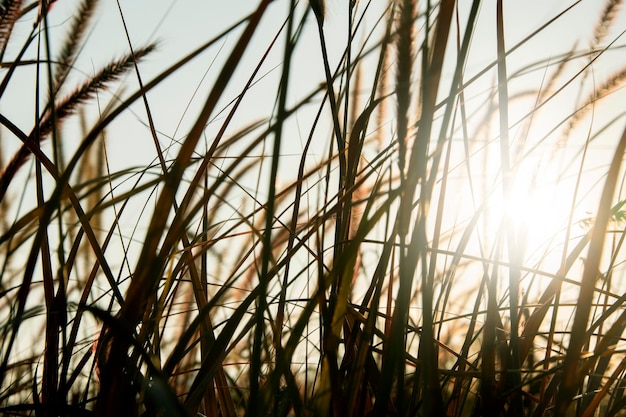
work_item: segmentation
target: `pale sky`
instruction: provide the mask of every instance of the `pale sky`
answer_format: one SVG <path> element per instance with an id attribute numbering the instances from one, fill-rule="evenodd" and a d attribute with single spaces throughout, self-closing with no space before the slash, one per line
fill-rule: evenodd
<path id="1" fill-rule="evenodd" d="M 196 0 L 120 0 L 120 5 L 135 48 L 151 41 L 160 41 L 158 51 L 139 64 L 144 82 L 254 9 L 258 1 L 246 0 L 218 1 Z M 148 95 L 156 126 L 163 144 L 168 145 L 170 137 L 183 138 L 192 122 L 225 58 L 229 53 L 239 32 L 234 32 L 227 40 L 221 41 L 169 80 Z M 507 63 L 509 75 L 532 62 L 543 60 L 557 60 L 577 42 L 580 50 L 588 48 L 590 39 L 604 2 L 596 0 L 582 0 L 561 19 L 508 57 Z M 103 0 L 100 5 L 95 28 L 77 64 L 75 74 L 78 81 L 111 58 L 127 53 L 128 49 L 117 1 Z M 125 114 L 109 131 L 110 148 L 123 150 L 111 161 L 117 168 L 151 162 L 155 157 L 142 103 L 133 106 L 134 114 Z M 506 45 L 510 48 L 575 1 L 505 1 Z M 238 128 L 255 118 L 270 115 L 275 98 L 284 42 L 282 38 L 260 73 L 264 75 L 248 96 L 233 125 Z M 296 51 L 290 97 L 293 102 L 306 95 L 324 79 L 316 27 L 311 19 L 302 43 Z M 285 17 L 288 1 L 274 1 L 270 8 L 226 94 L 224 103 L 236 96 Z M 465 74 L 467 80 L 496 58 L 495 21 L 496 0 L 485 0 L 482 4 Z M 344 0 L 328 0 L 325 27 L 331 62 L 337 62 L 343 52 L 347 31 Z M 61 0 L 50 13 L 52 39 L 62 39 L 67 22 L 78 0 Z M 589 80 L 598 82 L 626 63 L 623 54 L 611 52 L 604 55 L 593 65 L 593 75 Z M 307 134 L 311 119 L 305 109 L 290 126 L 294 131 L 293 140 L 286 145 L 285 154 L 295 154 L 302 149 L 303 135 Z M 512 81 L 509 87 L 512 94 L 521 89 L 529 82 L 536 87 L 547 72 L 548 64 L 541 64 L 534 72 Z M 386 1 L 372 0 L 362 31 L 356 37 L 358 45 L 373 28 Z M 495 71 L 490 71 L 466 91 L 468 102 L 494 87 Z M 581 87 L 573 85 L 568 99 L 548 103 L 555 108 L 545 113 L 556 119 L 563 117 L 556 112 L 573 110 L 575 94 Z M 33 97 L 27 90 L 34 85 L 32 74 L 22 75 L 23 83 L 13 83 L 14 96 Z M 597 117 L 608 120 L 620 112 L 624 99 L 623 92 L 609 97 L 616 103 Z M 620 28 L 626 28 L 626 17 L 621 13 L 604 45 L 618 37 Z M 21 113 L 18 106 L 3 104 L 2 110 L 15 120 L 29 116 Z M 138 88 L 134 72 L 129 72 L 126 82 L 126 94 Z M 588 61 L 583 57 L 572 64 L 567 73 L 572 76 Z M 463 26 L 471 1 L 460 1 L 460 18 Z M 17 27 L 15 31 L 28 31 L 33 25 L 29 19 Z M 114 90 L 102 93 L 101 103 L 106 104 Z M 319 132 L 324 141 L 330 132 L 330 127 Z M 523 115 L 512 110 L 511 121 Z M 618 38 L 615 45 L 626 44 L 626 39 Z M 361 0 L 358 7 L 362 10 L 368 2 Z M 32 120 L 23 120 L 25 126 L 32 126 Z M 308 4 L 301 0 L 300 11 Z M 424 22 L 419 19 L 418 29 Z M 610 138 L 607 146 L 614 143 Z"/>

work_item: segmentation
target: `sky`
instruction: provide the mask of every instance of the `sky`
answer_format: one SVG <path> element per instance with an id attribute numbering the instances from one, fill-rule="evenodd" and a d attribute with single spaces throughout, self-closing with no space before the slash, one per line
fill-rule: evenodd
<path id="1" fill-rule="evenodd" d="M 248 0 L 102 0 L 96 18 L 96 24 L 71 74 L 79 82 L 111 59 L 129 51 L 122 16 L 134 47 L 158 41 L 158 51 L 138 64 L 144 84 L 164 69 L 253 10 L 258 1 Z M 504 15 L 507 47 L 511 48 L 551 18 L 571 5 L 577 5 L 547 30 L 518 49 L 506 59 L 510 75 L 534 62 L 543 62 L 510 83 L 511 94 L 541 83 L 552 63 L 576 44 L 581 51 L 587 49 L 596 19 L 600 15 L 603 2 L 598 0 L 564 1 L 526 0 L 505 2 Z M 219 42 L 158 88 L 147 94 L 161 142 L 164 146 L 184 138 L 206 96 L 214 78 L 237 38 L 238 32 Z M 112 171 L 132 166 L 141 166 L 156 160 L 143 104 L 138 103 L 106 132 Z M 554 189 L 556 178 L 546 183 L 532 199 L 515 199 L 513 217 L 527 216 L 518 224 L 518 228 L 531 228 L 531 238 L 546 239 L 543 233 L 562 223 L 569 197 L 567 188 Z M 240 127 L 257 118 L 271 114 L 281 67 L 282 38 L 261 71 L 262 75 L 245 100 L 233 126 Z M 311 18 L 302 45 L 297 51 L 290 101 L 296 102 L 324 79 L 316 30 Z M 285 17 L 288 2 L 275 0 L 244 58 L 245 62 L 234 76 L 223 105 L 236 96 Z M 474 37 L 464 78 L 469 79 L 496 59 L 495 15 L 496 0 L 482 1 L 477 32 Z M 34 72 L 25 69 L 11 86 L 7 95 L 14 102 L 0 102 L 0 111 L 29 131 L 33 117 L 22 109 L 33 101 Z M 576 172 L 574 155 L 580 151 L 581 142 L 567 144 L 572 150 L 555 156 L 539 152 L 519 171 L 526 173 L 519 190 L 522 197 L 533 174 L 557 176 L 571 165 Z M 331 62 L 337 63 L 343 51 L 346 37 L 345 0 L 328 0 L 325 27 Z M 585 172 L 590 172 L 588 189 L 603 177 L 623 122 L 612 127 L 601 142 L 594 144 Z M 540 133 L 544 132 L 574 109 L 577 95 L 587 87 L 573 83 L 563 96 L 546 104 L 545 120 L 538 121 Z M 313 107 L 303 110 L 289 125 L 290 139 L 283 150 L 284 155 L 295 155 L 286 162 L 298 161 L 310 124 Z M 63 40 L 68 24 L 78 0 L 58 0 L 49 17 L 53 39 Z M 625 65 L 624 52 L 606 52 L 595 62 L 586 83 L 597 82 Z M 624 90 L 620 90 L 609 98 L 593 122 L 586 120 L 591 131 L 625 110 Z M 478 107 L 495 83 L 495 72 L 489 72 L 466 90 L 466 99 Z M 371 30 L 380 31 L 376 21 L 386 0 L 360 0 L 358 8 L 371 8 L 357 39 L 362 40 Z M 451 220 L 465 221 L 472 212 L 470 195 L 458 193 L 453 201 L 459 214 Z M 613 31 L 606 39 L 624 45 L 626 40 L 618 31 L 626 27 L 626 13 L 620 13 Z M 312 152 L 312 160 L 323 149 L 332 129 L 327 125 L 319 128 L 320 144 Z M 125 95 L 138 89 L 136 75 L 131 72 L 124 81 Z M 578 208 L 582 216 L 596 209 L 597 199 L 590 198 Z M 568 68 L 564 79 L 574 76 L 587 60 L 582 57 Z M 115 99 L 116 87 L 102 93 L 98 101 L 103 105 Z M 28 17 L 16 27 L 16 33 L 27 33 L 32 27 L 32 19 Z M 511 107 L 512 121 L 526 115 L 527 107 Z M 460 15 L 464 18 L 471 1 L 460 0 Z M 287 174 L 293 173 L 294 163 L 282 165 Z M 98 107 L 90 106 L 91 120 L 95 119 Z M 9 149 L 18 143 L 3 140 L 3 146 Z M 73 118 L 69 129 L 78 129 L 79 121 Z M 453 173 L 462 180 L 465 171 L 459 168 Z M 389 120 L 386 133 L 393 134 L 393 121 Z M 219 124 L 215 123 L 207 127 L 207 136 Z M 514 142 L 520 129 L 512 129 Z M 544 218 L 543 224 L 527 219 Z M 131 218 L 124 219 L 131 228 L 134 224 Z M 300 1 L 300 11 L 306 6 L 306 1 Z M 488 141 L 495 137 L 472 139 Z M 575 179 L 569 174 L 567 181 Z"/>
<path id="2" fill-rule="evenodd" d="M 134 48 L 157 41 L 158 51 L 138 64 L 144 84 L 164 69 L 254 9 L 258 1 L 156 0 L 101 0 L 95 26 L 76 64 L 73 75 L 78 82 L 110 59 L 128 53 L 124 22 Z M 571 5 L 576 5 L 545 31 L 508 56 L 507 64 L 510 75 L 534 62 L 545 60 L 525 75 L 512 80 L 509 87 L 512 94 L 525 89 L 525 85 L 540 85 L 551 62 L 576 45 L 582 50 L 588 47 L 596 19 L 600 15 L 603 2 L 595 0 L 557 1 L 530 0 L 526 1 L 505 1 L 504 17 L 507 48 L 511 48 L 551 18 Z M 147 94 L 161 142 L 166 145 L 185 136 L 212 83 L 239 32 L 233 32 L 227 39 L 219 42 L 158 88 Z M 143 105 L 138 103 L 108 131 L 112 170 L 154 162 L 155 156 Z M 269 115 L 276 96 L 276 83 L 280 76 L 282 38 L 260 72 L 261 76 L 244 102 L 233 125 L 240 127 L 257 118 Z M 296 52 L 290 101 L 294 102 L 303 97 L 324 79 L 316 28 L 311 18 L 302 45 Z M 274 0 L 244 58 L 245 62 L 235 73 L 223 104 L 234 98 L 276 33 L 286 14 L 288 2 Z M 496 0 L 485 0 L 482 4 L 465 74 L 468 80 L 496 58 L 495 27 Z M 344 0 L 328 0 L 325 27 L 331 63 L 337 63 L 343 51 L 347 30 Z M 50 13 L 51 37 L 60 40 L 66 35 L 67 23 L 75 10 L 78 0 L 59 0 Z M 293 139 L 285 145 L 284 154 L 297 157 L 309 128 L 313 108 L 304 110 L 291 125 Z M 572 85 L 563 97 L 546 104 L 546 131 L 553 121 L 572 110 L 576 96 L 585 86 Z M 621 67 L 625 61 L 619 53 L 608 52 L 595 62 L 589 82 L 601 80 Z M 358 8 L 370 7 L 362 29 L 356 38 L 362 40 L 372 31 L 381 31 L 377 21 L 386 0 L 359 1 Z M 466 90 L 468 102 L 479 103 L 494 86 L 495 72 L 489 72 Z M 16 100 L 32 100 L 33 73 L 25 72 L 21 82 L 11 84 Z M 605 151 L 613 148 L 620 126 L 615 125 L 615 133 L 606 135 L 608 141 L 596 147 L 590 161 L 600 166 L 608 164 Z M 598 126 L 621 111 L 624 94 L 616 94 L 608 98 L 610 111 L 596 116 Z M 32 117 L 20 111 L 21 106 L 0 103 L 1 110 L 26 126 L 32 126 Z M 626 42 L 618 31 L 626 27 L 625 13 L 619 13 L 613 32 L 606 39 L 620 45 Z M 123 83 L 126 95 L 138 88 L 136 75 L 131 71 Z M 554 161 L 545 155 L 542 164 L 551 163 L 561 168 L 571 162 L 570 155 Z M 525 116 L 527 107 L 511 107 L 511 120 Z M 101 105 L 105 105 L 118 91 L 112 88 L 100 96 Z M 459 8 L 462 23 L 472 2 L 460 1 Z M 567 70 L 572 77 L 584 64 L 585 59 L 580 59 Z M 15 29 L 26 33 L 32 26 L 32 20 L 27 19 Z M 330 137 L 330 126 L 320 128 L 322 137 Z M 300 1 L 300 12 L 308 5 Z M 391 120 L 387 133 L 394 132 Z M 578 152 L 579 143 L 572 147 Z"/>

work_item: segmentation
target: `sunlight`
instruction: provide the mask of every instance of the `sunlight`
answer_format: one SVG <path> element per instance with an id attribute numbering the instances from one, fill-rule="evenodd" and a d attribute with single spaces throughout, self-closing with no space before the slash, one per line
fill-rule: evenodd
<path id="1" fill-rule="evenodd" d="M 537 173 L 524 169 L 516 173 L 508 200 L 501 196 L 500 207 L 497 208 L 504 220 L 512 225 L 517 237 L 526 239 L 535 244 L 540 244 L 546 240 L 551 238 L 563 228 L 564 222 L 569 214 L 569 204 L 572 202 L 565 199 L 559 200 L 555 198 L 558 193 L 559 184 L 555 182 L 548 182 L 544 180 L 541 184 L 537 184 Z"/>
<path id="2" fill-rule="evenodd" d="M 564 241 L 572 237 L 571 233 L 581 232 L 576 224 L 590 211 L 595 211 L 596 207 L 588 204 L 596 199 L 588 197 L 598 191 L 591 175 L 584 175 L 576 192 L 579 170 L 589 170 L 590 154 L 585 158 L 586 162 L 581 166 L 583 144 L 572 138 L 565 144 L 560 144 L 558 133 L 553 134 L 547 133 L 555 131 L 554 117 L 536 115 L 525 120 L 511 129 L 510 158 L 510 188 L 506 194 L 502 184 L 503 179 L 499 137 L 489 143 L 482 160 L 484 164 L 485 178 L 495 182 L 487 183 L 487 199 L 489 208 L 485 218 L 491 238 L 495 238 L 505 224 L 513 234 L 525 258 L 537 256 L 541 258 L 556 250 L 560 254 L 567 246 Z M 511 120 L 521 120 L 531 114 L 526 102 L 510 106 Z M 574 226 L 567 237 L 567 225 Z M 494 125 L 489 131 L 494 132 L 498 130 Z"/>
<path id="3" fill-rule="evenodd" d="M 569 159 L 559 160 L 551 158 L 548 151 L 547 156 L 527 154 L 512 164 L 511 182 L 509 194 L 505 197 L 502 182 L 491 183 L 486 190 L 487 210 L 484 215 L 485 233 L 488 241 L 495 243 L 507 227 L 508 233 L 513 233 L 520 254 L 525 261 L 546 259 L 549 253 L 554 253 L 556 262 L 560 259 L 565 242 L 568 238 L 566 233 L 568 224 L 573 225 L 574 235 L 581 230 L 576 225 L 590 208 L 581 203 L 580 193 L 575 198 L 576 178 L 575 172 L 578 164 Z M 500 158 L 493 151 L 485 159 L 486 178 L 497 178 L 501 181 Z M 556 270 L 558 266 L 551 263 L 545 266 L 550 270 Z M 588 191 L 589 184 L 584 184 L 583 189 Z"/>

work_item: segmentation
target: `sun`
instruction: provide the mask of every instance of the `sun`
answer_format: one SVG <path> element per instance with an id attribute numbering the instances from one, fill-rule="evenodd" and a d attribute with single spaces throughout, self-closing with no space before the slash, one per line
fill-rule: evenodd
<path id="1" fill-rule="evenodd" d="M 547 249 L 562 245 L 567 237 L 568 228 L 576 225 L 575 218 L 578 211 L 575 204 L 575 176 L 564 177 L 561 169 L 555 164 L 550 164 L 540 159 L 535 159 L 521 162 L 513 171 L 509 189 L 505 191 L 502 187 L 493 194 L 493 203 L 490 215 L 495 215 L 494 219 L 501 219 L 501 225 L 506 226 L 508 233 L 512 233 L 519 245 L 527 251 L 537 251 L 544 254 Z"/>

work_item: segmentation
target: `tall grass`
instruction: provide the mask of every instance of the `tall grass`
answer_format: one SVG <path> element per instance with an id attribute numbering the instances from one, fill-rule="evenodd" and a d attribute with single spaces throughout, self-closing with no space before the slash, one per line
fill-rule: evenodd
<path id="1" fill-rule="evenodd" d="M 84 416 L 309 416 L 597 416 L 623 416 L 626 405 L 623 241 L 625 220 L 622 158 L 626 150 L 622 86 L 626 72 L 619 22 L 621 2 L 609 0 L 594 8 L 580 1 L 568 2 L 536 26 L 524 25 L 507 2 L 399 1 L 258 1 L 249 13 L 154 72 L 160 44 L 135 44 L 123 3 L 115 3 L 124 41 L 117 46 L 120 54 L 85 76 L 78 70 L 81 57 L 89 52 L 90 31 L 102 6 L 95 0 L 76 0 L 74 15 L 55 31 L 53 3 L 1 0 L 0 5 L 0 119 L 1 129 L 0 215 L 0 411 L 3 415 Z M 570 50 L 552 51 L 547 45 L 575 20 L 579 37 Z M 198 61 L 206 72 L 185 104 L 183 80 L 196 77 Z M 32 97 L 15 93 L 26 78 Z"/>

